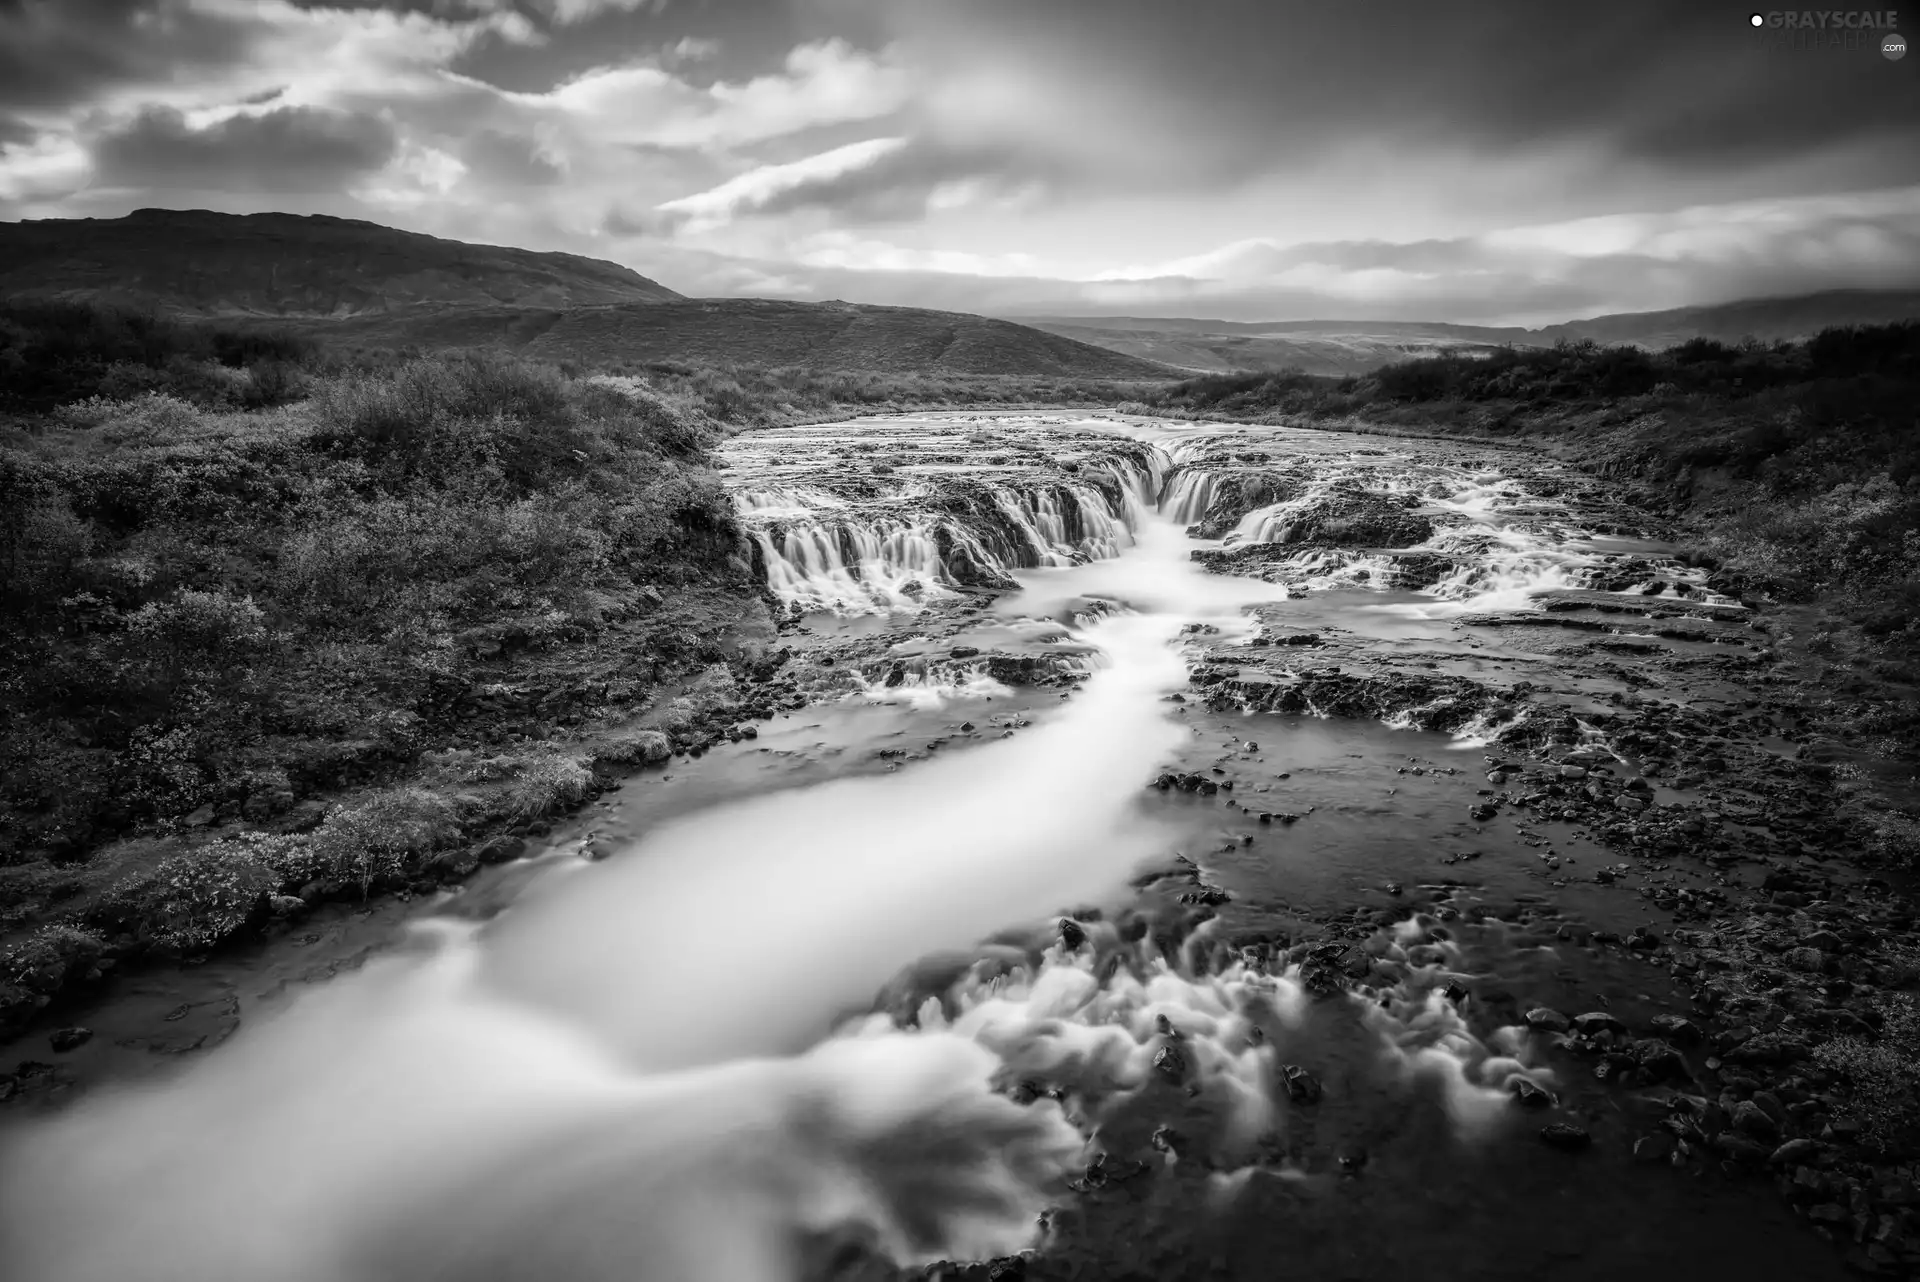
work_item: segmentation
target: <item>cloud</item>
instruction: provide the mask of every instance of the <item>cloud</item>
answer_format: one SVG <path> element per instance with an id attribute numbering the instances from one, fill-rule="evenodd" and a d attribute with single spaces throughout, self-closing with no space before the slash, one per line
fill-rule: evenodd
<path id="1" fill-rule="evenodd" d="M 147 186 L 180 190 L 300 192 L 333 190 L 386 165 L 395 155 L 399 143 L 392 124 L 371 116 L 306 107 L 277 107 L 255 114 L 234 114 L 202 128 L 194 128 L 180 111 L 165 107 L 144 110 L 127 125 L 99 136 L 90 149 L 98 183 L 109 186 Z"/>
<path id="2" fill-rule="evenodd" d="M 826 233 L 798 243 L 789 262 L 749 264 L 762 277 L 778 276 L 788 297 L 849 299 L 1011 315 L 1127 314 L 1257 320 L 1312 319 L 1460 320 L 1499 324 L 1542 324 L 1574 317 L 1848 287 L 1920 287 L 1920 186 L 1846 195 L 1762 201 L 1516 227 L 1469 236 L 1408 242 L 1334 241 L 1289 245 L 1250 239 L 1201 255 L 1078 278 L 1051 276 L 1029 258 L 914 249 L 845 233 Z M 738 260 L 697 259 L 678 287 L 691 292 L 725 292 Z"/>
<path id="3" fill-rule="evenodd" d="M 570 24 L 579 23 L 611 13 L 644 11 L 657 15 L 666 9 L 671 0 L 531 0 L 532 5 L 556 24 Z"/>
<path id="4" fill-rule="evenodd" d="M 832 39 L 793 47 L 779 70 L 738 82 L 718 81 L 701 88 L 652 62 L 601 68 L 579 75 L 548 92 L 511 95 L 516 102 L 535 111 L 556 112 L 593 127 L 601 140 L 690 148 L 731 148 L 785 136 L 820 126 L 875 119 L 901 109 L 909 99 L 909 80 L 904 70 L 885 57 L 856 50 L 843 40 Z"/>
<path id="5" fill-rule="evenodd" d="M 776 208 L 792 208 L 830 189 L 836 180 L 871 167 L 906 144 L 904 138 L 884 137 L 855 142 L 792 162 L 757 167 L 711 189 L 661 204 L 658 211 L 680 218 L 690 231 L 719 226 L 740 215 Z"/>

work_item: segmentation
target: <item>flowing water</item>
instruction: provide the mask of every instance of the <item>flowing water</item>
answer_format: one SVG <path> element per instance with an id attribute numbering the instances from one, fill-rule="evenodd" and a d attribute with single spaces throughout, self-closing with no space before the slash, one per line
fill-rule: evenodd
<path id="1" fill-rule="evenodd" d="M 954 414 L 759 431 L 729 445 L 726 474 L 782 621 L 787 669 L 816 702 L 635 791 L 597 822 L 625 847 L 600 863 L 555 854 L 426 914 L 365 964 L 290 992 L 272 957 L 216 981 L 250 1018 L 226 1044 L 169 1072 L 135 1074 L 11 1135 L 4 1175 L 5 1276 L 27 1282 L 459 1279 L 774 1279 L 892 1275 L 892 1268 L 1030 1255 L 1027 1276 L 1374 1278 L 1416 1269 L 1428 1277 L 1830 1276 L 1828 1253 L 1745 1191 L 1622 1156 L 1651 1100 L 1599 1084 L 1518 1016 L 1532 1005 L 1609 1009 L 1630 1022 L 1681 1003 L 1668 976 L 1624 952 L 1574 947 L 1582 931 L 1639 925 L 1648 910 L 1560 872 L 1611 858 L 1578 831 L 1470 819 L 1489 759 L 1528 741 L 1542 704 L 1499 696 L 1524 683 L 1573 727 L 1645 681 L 1559 639 L 1565 623 L 1606 644 L 1737 647 L 1738 611 L 1656 541 L 1633 541 L 1569 477 L 1512 456 L 1272 428 L 1182 427 L 1138 420 Z M 1535 1137 L 1546 1118 L 1578 1119 L 1604 1143 L 1588 1154 L 1554 1152 Z M 1522 1079 L 1557 1097 L 1550 1115 L 1518 1108 Z M 1688 699 L 1734 698 L 1703 678 Z"/>

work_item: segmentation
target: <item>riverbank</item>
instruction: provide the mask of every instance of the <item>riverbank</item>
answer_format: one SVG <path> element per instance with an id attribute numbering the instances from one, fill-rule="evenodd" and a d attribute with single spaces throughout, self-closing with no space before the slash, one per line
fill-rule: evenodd
<path id="1" fill-rule="evenodd" d="M 484 355 L 436 358 L 327 350 L 296 337 L 182 324 L 84 307 L 9 307 L 0 343 L 12 374 L 0 413 L 0 587 L 12 625 L 0 639 L 0 685 L 7 693 L 0 785 L 0 1037 L 58 1021 L 60 1006 L 132 967 L 197 960 L 211 950 L 285 929 L 319 904 L 423 892 L 519 849 L 555 818 L 599 797 L 620 773 L 700 751 L 774 709 L 763 690 L 764 599 L 710 458 L 711 445 L 751 425 L 838 417 L 835 406 L 904 409 L 924 398 L 1012 407 L 1117 390 L 1046 379 L 930 379 L 668 367 L 608 376 Z"/>

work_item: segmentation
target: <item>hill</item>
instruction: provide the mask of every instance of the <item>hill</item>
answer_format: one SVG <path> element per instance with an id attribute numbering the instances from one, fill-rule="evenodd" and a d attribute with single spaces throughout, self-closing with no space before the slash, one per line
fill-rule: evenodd
<path id="1" fill-rule="evenodd" d="M 1064 317 L 1031 319 L 1030 324 L 1049 333 L 1193 372 L 1221 372 L 1290 369 L 1325 375 L 1361 374 L 1398 360 L 1447 352 L 1490 350 L 1501 343 L 1521 341 L 1525 331 L 1422 323 L 1313 321 L 1264 323 L 1243 323 L 1190 319 Z"/>
<path id="2" fill-rule="evenodd" d="M 237 215 L 198 210 L 143 209 L 118 219 L 55 219 L 0 223 L 0 296 L 114 303 L 200 317 L 349 318 L 407 308 L 492 306 L 557 307 L 678 299 L 679 294 L 618 264 L 568 254 L 469 244 L 342 218 L 271 213 Z"/>
<path id="3" fill-rule="evenodd" d="M 551 360 L 571 360 L 594 366 L 671 362 L 906 373 L 1045 375 L 1122 379 L 1163 379 L 1174 373 L 1166 365 L 1015 323 L 967 314 L 901 307 L 756 299 L 680 299 L 668 302 L 568 308 L 409 309 L 334 322 L 305 322 L 298 327 L 315 335 L 373 346 L 417 345 L 437 349 L 493 347 Z"/>
<path id="4" fill-rule="evenodd" d="M 435 349 L 490 348 L 602 366 L 664 361 L 898 373 L 1033 375 L 1131 379 L 1167 377 L 1167 366 L 1007 321 L 911 308 L 747 299 L 690 300 L 618 264 L 567 254 L 473 245 L 335 217 L 148 209 L 121 218 L 0 222 L 0 295 L 16 301 L 90 302 L 253 328 L 292 329 L 328 341 Z"/>
<path id="5" fill-rule="evenodd" d="M 1609 314 L 1532 329 L 1431 322 L 1327 320 L 1237 322 L 1199 318 L 1053 316 L 1026 318 L 1027 323 L 1051 333 L 1202 373 L 1296 368 L 1312 375 L 1362 374 L 1407 358 L 1454 353 L 1481 354 L 1500 346 L 1549 347 L 1560 341 L 1590 340 L 1660 350 L 1697 338 L 1733 343 L 1750 336 L 1764 341 L 1798 341 L 1835 326 L 1888 323 L 1920 316 L 1920 291 L 1835 290 L 1795 297 L 1756 299 L 1654 312 Z"/>

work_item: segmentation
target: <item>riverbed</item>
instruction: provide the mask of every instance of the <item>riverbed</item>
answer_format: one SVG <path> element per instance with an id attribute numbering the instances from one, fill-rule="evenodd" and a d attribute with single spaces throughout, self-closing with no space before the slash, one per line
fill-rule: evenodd
<path id="1" fill-rule="evenodd" d="M 1757 696 L 1754 613 L 1591 479 L 1511 450 L 1289 429 L 1162 422 L 1120 415 L 945 413 L 773 429 L 736 437 L 720 458 L 776 613 L 769 681 L 806 701 L 734 741 L 643 776 L 553 834 L 539 854 L 440 897 L 321 913 L 296 935 L 190 970 L 137 977 L 79 1015 L 96 1036 L 68 1058 L 73 1099 L 13 1125 L 8 1252 L 24 1279 L 413 1279 L 894 1277 L 901 1268 L 972 1277 L 1237 1278 L 1838 1277 L 1841 1263 L 1763 1184 L 1675 1138 L 1718 1091 L 1673 933 L 1759 882 L 1766 839 L 1736 827 L 1766 801 L 1763 771 L 1790 730 Z"/>

